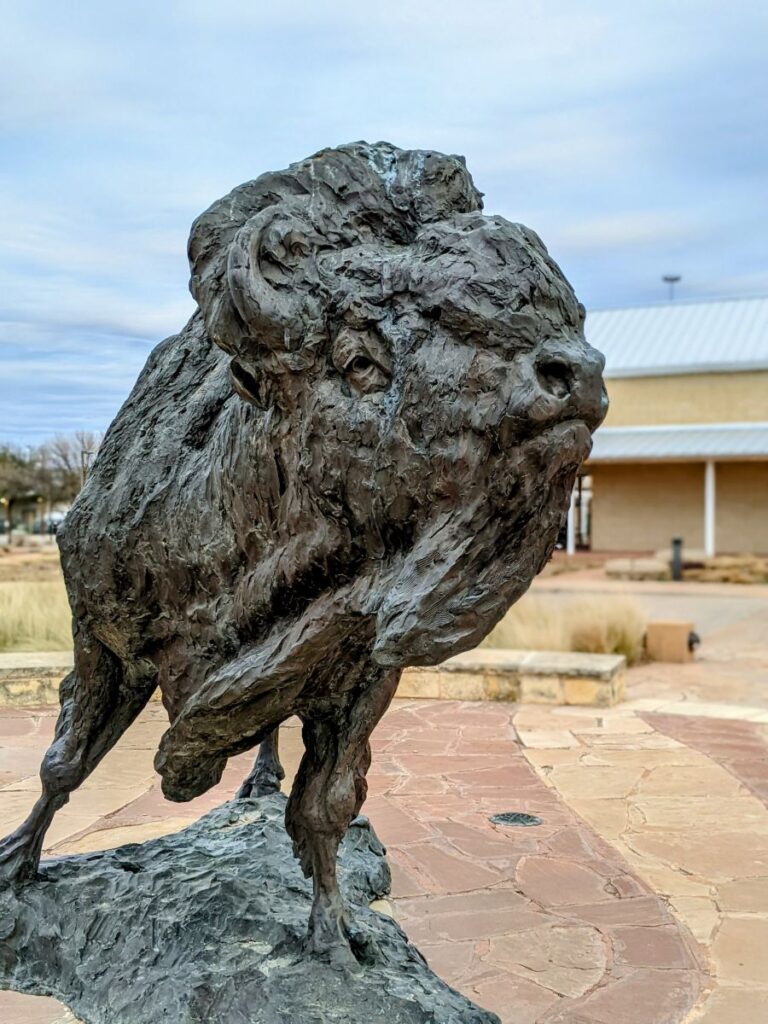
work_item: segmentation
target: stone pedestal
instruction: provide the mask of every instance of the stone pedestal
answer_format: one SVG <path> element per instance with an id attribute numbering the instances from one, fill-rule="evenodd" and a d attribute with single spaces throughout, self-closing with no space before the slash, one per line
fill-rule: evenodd
<path id="1" fill-rule="evenodd" d="M 382 846 L 364 819 L 349 830 L 340 852 L 339 877 L 355 928 L 359 962 L 343 967 L 304 955 L 302 948 L 311 902 L 311 886 L 300 873 L 283 826 L 285 797 L 275 796 L 227 803 L 179 834 L 119 849 L 43 862 L 40 880 L 0 894 L 0 986 L 38 995 L 53 995 L 70 1007 L 83 1024 L 361 1024 L 499 1024 L 495 1016 L 476 1007 L 435 976 L 394 920 L 368 909 L 371 901 L 388 893 L 390 876 Z"/>

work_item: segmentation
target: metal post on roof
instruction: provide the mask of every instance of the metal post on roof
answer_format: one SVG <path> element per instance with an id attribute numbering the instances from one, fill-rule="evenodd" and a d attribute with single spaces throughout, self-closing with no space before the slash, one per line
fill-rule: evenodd
<path id="1" fill-rule="evenodd" d="M 662 281 L 666 283 L 669 287 L 669 300 L 674 301 L 674 287 L 681 279 L 681 275 L 677 274 L 668 274 L 662 276 Z"/>

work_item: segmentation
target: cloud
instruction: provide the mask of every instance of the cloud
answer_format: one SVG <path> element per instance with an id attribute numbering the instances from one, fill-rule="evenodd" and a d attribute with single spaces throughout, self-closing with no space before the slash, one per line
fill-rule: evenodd
<path id="1" fill-rule="evenodd" d="M 658 246 L 673 243 L 692 243 L 703 236 L 703 226 L 695 221 L 688 221 L 673 210 L 669 211 L 639 211 L 619 212 L 606 216 L 593 218 L 568 225 L 559 232 L 558 241 L 562 248 L 572 251 L 585 250 L 598 250 L 633 249 L 639 246 Z"/>
<path id="2" fill-rule="evenodd" d="M 529 224 L 540 233 L 589 307 L 662 299 L 661 273 L 682 272 L 681 294 L 707 296 L 765 288 L 768 142 L 762 129 L 768 114 L 768 63 L 764 59 L 768 9 L 749 0 L 686 0 L 629 5 L 559 0 L 430 0 L 364 4 L 351 0 L 218 0 L 171 0 L 167 3 L 53 5 L 33 2 L 5 6 L 0 41 L 0 128 L 4 141 L 0 186 L 0 437 L 27 437 L 74 426 L 102 428 L 127 394 L 152 342 L 182 327 L 193 307 L 187 292 L 186 236 L 193 217 L 234 185 L 328 145 L 363 137 L 464 153 L 490 210 Z"/>

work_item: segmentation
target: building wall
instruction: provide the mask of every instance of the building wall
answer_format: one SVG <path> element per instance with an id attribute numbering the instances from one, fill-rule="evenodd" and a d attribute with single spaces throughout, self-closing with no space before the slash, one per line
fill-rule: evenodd
<path id="1" fill-rule="evenodd" d="M 768 370 L 739 373 L 700 374 L 608 379 L 606 384 L 611 404 L 605 423 L 609 427 L 619 426 L 756 421 L 768 421 Z"/>
<path id="2" fill-rule="evenodd" d="M 716 463 L 716 548 L 719 553 L 745 553 L 768 554 L 768 462 Z"/>
<path id="3" fill-rule="evenodd" d="M 678 464 L 602 464 L 591 467 L 593 495 L 592 502 L 592 550 L 600 551 L 652 552 L 669 546 L 673 536 L 682 536 L 687 547 L 703 548 L 703 517 L 704 471 L 703 464 Z"/>
<path id="4" fill-rule="evenodd" d="M 620 551 L 652 552 L 669 546 L 673 536 L 681 536 L 688 548 L 703 548 L 704 463 L 592 465 L 592 550 L 605 552 Z M 768 462 L 716 462 L 716 551 L 721 554 L 751 553 L 768 555 Z"/>

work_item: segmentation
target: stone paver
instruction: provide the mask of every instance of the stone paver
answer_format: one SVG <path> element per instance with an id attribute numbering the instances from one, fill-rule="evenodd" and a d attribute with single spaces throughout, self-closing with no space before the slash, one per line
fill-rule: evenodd
<path id="1" fill-rule="evenodd" d="M 635 991 L 629 980 L 637 975 L 649 983 L 644 996 L 647 1021 L 663 1020 L 669 1004 L 689 1011 L 708 982 L 697 943 L 658 896 L 632 872 L 625 859 L 575 815 L 558 793 L 539 777 L 513 739 L 517 708 L 501 705 L 475 704 L 453 705 L 423 703 L 400 706 L 385 719 L 378 749 L 398 770 L 379 786 L 367 805 L 396 868 L 396 915 L 414 941 L 448 981 L 510 1022 L 592 1020 L 592 1004 L 619 990 L 605 1005 L 614 1008 L 623 1002 L 621 991 Z M 544 824 L 530 829 L 494 827 L 488 817 L 508 809 L 539 815 Z M 562 719 L 552 721 L 550 729 L 537 728 L 552 709 L 531 709 L 532 735 L 555 733 Z M 665 980 L 672 970 L 678 971 L 672 996 Z M 413 829 L 404 828 L 403 815 L 413 818 Z M 557 755 L 571 754 L 571 747 L 557 746 Z M 580 717 L 580 722 L 599 722 L 593 714 Z"/>
<path id="2" fill-rule="evenodd" d="M 632 870 L 622 855 L 581 820 L 527 758 L 514 733 L 515 705 L 399 701 L 378 729 L 367 810 L 389 849 L 394 875 L 395 912 L 399 920 L 446 980 L 515 1024 L 591 1018 L 593 1004 L 614 1009 L 646 979 L 648 1021 L 662 1020 L 668 1004 L 692 1006 L 708 982 L 696 941 L 657 895 Z M 80 852 L 135 841 L 177 829 L 231 795 L 251 762 L 248 756 L 232 760 L 218 789 L 187 805 L 166 803 L 151 772 L 152 755 L 165 724 L 161 708 L 151 707 L 75 797 L 48 853 Z M 8 779 L 0 795 L 0 821 L 4 829 L 15 824 L 36 796 L 35 780 L 13 755 L 19 748 L 38 758 L 53 732 L 52 710 L 7 712 L 2 716 L 0 762 Z M 508 809 L 541 816 L 543 824 L 532 829 L 493 826 L 488 817 Z M 281 737 L 290 780 L 300 752 L 299 729 L 289 724 Z M 29 1012 L 42 1014 L 41 1024 L 58 1020 L 59 1008 L 34 1000 Z M 11 1010 L 23 997 L 1 993 L 0 1009 L 10 1016 Z M 600 718 L 583 714 L 573 728 L 597 728 Z M 557 733 L 563 719 L 542 730 L 537 717 L 532 731 Z M 555 748 L 553 753 L 571 755 L 573 747 Z M 672 989 L 666 982 L 677 971 Z"/>
<path id="3" fill-rule="evenodd" d="M 398 701 L 376 731 L 367 811 L 388 847 L 393 871 L 395 914 L 441 976 L 511 1024 L 745 1024 L 768 1019 L 768 806 L 768 650 L 757 611 L 767 595 L 751 592 L 718 630 L 711 614 L 699 658 L 690 665 L 646 665 L 629 671 L 628 701 L 610 709 L 432 701 Z M 48 854 L 99 849 L 177 830 L 232 794 L 250 765 L 249 755 L 231 761 L 219 788 L 189 804 L 170 804 L 161 797 L 151 760 L 166 723 L 160 705 L 147 710 L 60 816 L 49 840 Z M 16 826 L 36 796 L 39 758 L 53 735 L 55 708 L 0 711 L 0 832 Z M 60 1024 L 71 1019 L 55 1001 L 0 992 L 0 1022 L 8 1024 Z M 494 826 L 488 817 L 510 809 L 538 815 L 544 823 L 531 829 Z M 301 751 L 300 730 L 291 722 L 281 731 L 289 783 Z"/>
<path id="4" fill-rule="evenodd" d="M 730 719 L 676 715 L 671 717 L 663 706 L 658 713 L 645 716 L 654 728 L 707 755 L 728 771 L 768 806 L 768 724 L 764 724 L 757 715 L 741 721 Z"/>
<path id="5" fill-rule="evenodd" d="M 713 977 L 713 992 L 705 992 L 693 1020 L 727 1020 L 730 987 L 739 986 L 738 1004 L 752 1008 L 751 1017 L 732 1017 L 732 1024 L 758 1017 L 768 989 L 765 953 L 768 943 L 768 811 L 757 768 L 766 764 L 765 726 L 750 721 L 740 722 L 733 717 L 716 718 L 717 705 L 699 706 L 691 700 L 688 716 L 652 713 L 647 700 L 604 712 L 595 730 L 592 717 L 561 711 L 546 718 L 560 718 L 562 732 L 579 740 L 579 746 L 525 749 L 526 755 L 543 780 L 556 789 L 576 812 L 619 851 L 641 879 L 663 898 L 674 914 L 700 943 L 703 965 Z M 514 718 L 521 731 L 542 724 L 542 709 L 520 709 Z M 657 952 L 670 969 L 681 966 L 673 953 L 657 946 Z M 639 718 L 646 726 L 641 732 L 635 724 Z"/>
<path id="6" fill-rule="evenodd" d="M 55 1000 L 44 997 L 35 997 L 22 995 L 12 992 L 0 992 L 0 1011 L 3 1024 L 77 1024 L 76 1018 L 65 1008 Z"/>

